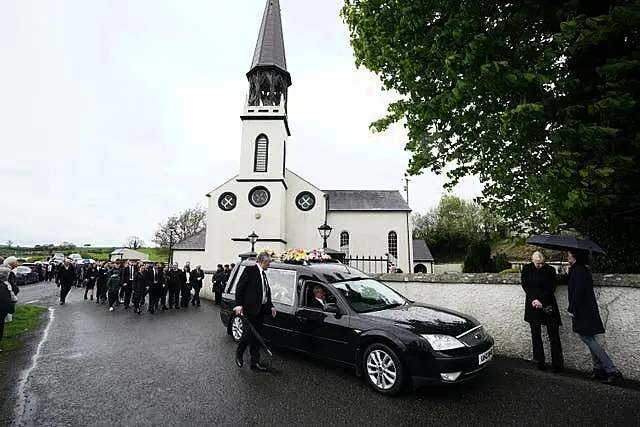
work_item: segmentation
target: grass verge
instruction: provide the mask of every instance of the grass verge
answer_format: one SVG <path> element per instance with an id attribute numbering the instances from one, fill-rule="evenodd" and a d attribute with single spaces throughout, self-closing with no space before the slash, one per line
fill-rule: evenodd
<path id="1" fill-rule="evenodd" d="M 15 313 L 13 315 L 13 322 L 5 323 L 4 330 L 4 335 L 0 343 L 0 347 L 5 351 L 10 351 L 19 347 L 22 343 L 21 336 L 24 332 L 32 331 L 38 323 L 40 318 L 45 310 L 44 308 L 31 305 L 17 305 Z"/>

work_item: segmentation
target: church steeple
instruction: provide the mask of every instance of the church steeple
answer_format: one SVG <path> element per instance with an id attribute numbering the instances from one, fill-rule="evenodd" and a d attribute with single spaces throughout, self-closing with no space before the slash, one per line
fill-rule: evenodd
<path id="1" fill-rule="evenodd" d="M 283 106 L 286 112 L 287 104 L 288 88 L 291 84 L 291 77 L 287 70 L 279 0 L 267 0 L 251 68 L 247 75 L 250 85 L 248 106 Z"/>

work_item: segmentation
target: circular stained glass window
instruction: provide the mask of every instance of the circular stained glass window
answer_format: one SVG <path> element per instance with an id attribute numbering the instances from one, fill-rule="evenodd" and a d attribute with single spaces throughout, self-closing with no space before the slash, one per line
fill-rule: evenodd
<path id="1" fill-rule="evenodd" d="M 298 194 L 296 198 L 296 205 L 300 210 L 304 211 L 308 211 L 312 209 L 315 205 L 316 201 L 315 196 L 311 193 L 306 191 Z"/>
<path id="2" fill-rule="evenodd" d="M 237 199 L 235 194 L 229 192 L 225 192 L 220 196 L 218 200 L 218 204 L 221 210 L 226 211 L 230 211 L 235 208 L 237 203 Z"/>
<path id="3" fill-rule="evenodd" d="M 249 196 L 249 201 L 253 206 L 258 207 L 264 207 L 269 202 L 270 198 L 270 193 L 266 187 L 255 187 L 250 191 Z"/>

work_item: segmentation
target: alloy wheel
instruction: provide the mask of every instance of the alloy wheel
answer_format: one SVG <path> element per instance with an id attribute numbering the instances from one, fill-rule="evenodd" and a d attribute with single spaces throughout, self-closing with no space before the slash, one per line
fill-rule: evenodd
<path id="1" fill-rule="evenodd" d="M 381 390 L 390 390 L 396 383 L 398 375 L 396 364 L 390 354 L 381 349 L 375 349 L 369 353 L 366 364 L 367 374 L 371 383 L 377 388 Z"/>
<path id="2" fill-rule="evenodd" d="M 237 342 L 242 338 L 243 332 L 243 323 L 241 318 L 237 316 L 233 318 L 231 328 L 233 340 Z"/>

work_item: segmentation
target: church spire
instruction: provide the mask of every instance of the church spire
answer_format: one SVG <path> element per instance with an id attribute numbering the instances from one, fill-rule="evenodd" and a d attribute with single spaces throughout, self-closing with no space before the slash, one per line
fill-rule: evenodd
<path id="1" fill-rule="evenodd" d="M 251 68 L 247 75 L 250 85 L 248 106 L 276 106 L 283 105 L 286 112 L 288 92 L 288 88 L 291 84 L 291 77 L 287 70 L 282 24 L 279 0 L 267 0 Z"/>
<path id="2" fill-rule="evenodd" d="M 264 66 L 274 66 L 279 68 L 283 71 L 287 72 L 284 40 L 283 35 L 279 0 L 267 0 L 256 47 L 251 67 L 252 71 L 255 67 Z"/>

